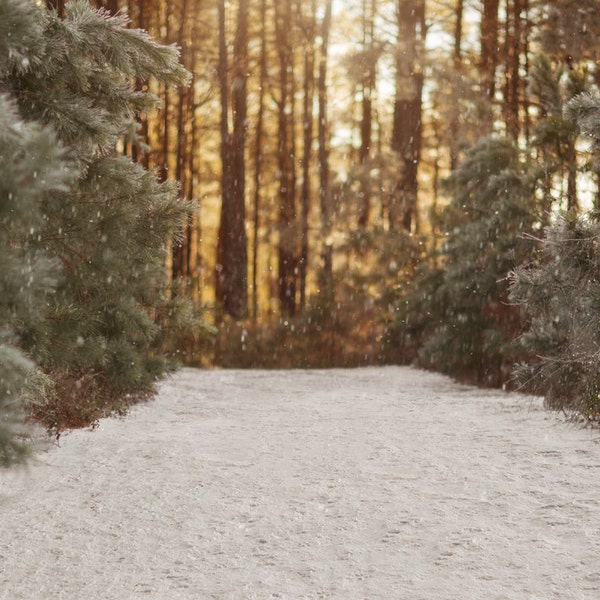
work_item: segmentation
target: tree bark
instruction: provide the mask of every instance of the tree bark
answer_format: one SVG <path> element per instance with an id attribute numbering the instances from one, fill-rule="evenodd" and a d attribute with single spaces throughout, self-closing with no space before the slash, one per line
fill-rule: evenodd
<path id="1" fill-rule="evenodd" d="M 520 95 L 522 84 L 520 69 L 522 42 L 522 25 L 521 20 L 522 0 L 507 0 L 507 10 L 505 44 L 506 67 L 505 72 L 504 107 L 504 119 L 506 124 L 507 132 L 513 139 L 517 140 L 520 132 Z"/>
<path id="2" fill-rule="evenodd" d="M 229 119 L 230 98 L 228 91 L 229 84 L 227 46 L 225 20 L 225 0 L 221 0 L 219 7 L 219 75 L 221 91 L 221 148 L 222 170 L 222 202 L 216 265 L 217 298 L 227 313 L 236 319 L 247 317 L 247 240 L 245 228 L 245 149 L 247 106 L 246 99 L 248 24 L 248 7 L 247 0 L 238 0 L 238 17 L 234 50 L 234 58 L 235 68 L 232 81 L 231 105 L 233 113 L 233 134 L 230 134 Z"/>
<path id="3" fill-rule="evenodd" d="M 262 27 L 261 45 L 259 63 L 259 102 L 257 118 L 254 151 L 254 187 L 253 210 L 253 224 L 252 229 L 253 233 L 252 254 L 252 318 L 255 323 L 258 318 L 258 259 L 261 201 L 261 178 L 263 163 L 264 107 L 265 89 L 267 78 L 267 57 L 266 0 L 261 0 L 260 10 Z"/>
<path id="4" fill-rule="evenodd" d="M 376 0 L 371 0 L 367 9 L 367 0 L 363 0 L 362 10 L 363 16 L 363 51 L 365 55 L 365 74 L 361 85 L 362 91 L 362 110 L 360 130 L 359 164 L 364 165 L 370 160 L 372 152 L 373 110 L 372 99 L 376 86 L 376 60 L 374 42 L 374 27 L 376 11 Z M 362 189 L 362 195 L 359 206 L 357 223 L 360 228 L 365 228 L 369 222 L 371 206 L 371 195 L 369 187 Z"/>
<path id="5" fill-rule="evenodd" d="M 482 83 L 482 88 L 490 100 L 494 100 L 496 89 L 496 71 L 500 49 L 498 45 L 499 31 L 499 22 L 498 18 L 499 4 L 499 0 L 483 0 L 483 13 L 480 28 L 480 42 L 481 48 L 480 63 L 480 67 Z"/>
<path id="6" fill-rule="evenodd" d="M 275 0 L 276 24 L 276 39 L 279 63 L 279 77 L 280 97 L 278 103 L 278 136 L 279 210 L 278 224 L 279 234 L 278 259 L 278 279 L 280 311 L 283 316 L 293 316 L 296 312 L 296 302 L 298 271 L 298 255 L 297 248 L 295 182 L 295 158 L 293 152 L 293 101 L 292 97 L 294 64 L 290 36 L 292 24 L 291 0 Z"/>
<path id="7" fill-rule="evenodd" d="M 456 4 L 455 13 L 454 43 L 453 52 L 453 62 L 456 73 L 460 75 L 462 71 L 462 49 L 463 27 L 464 0 L 457 0 Z M 450 168 L 452 172 L 458 164 L 458 146 L 460 123 L 460 107 L 457 106 L 450 122 L 450 138 L 449 142 L 450 146 Z"/>
<path id="8" fill-rule="evenodd" d="M 329 43 L 329 37 L 332 15 L 332 0 L 327 0 L 322 24 L 321 35 L 322 40 L 319 67 L 318 90 L 318 103 L 319 109 L 318 128 L 319 190 L 319 194 L 321 213 L 321 232 L 323 243 L 322 252 L 323 270 L 322 295 L 326 306 L 330 307 L 334 297 L 333 274 L 333 243 L 331 238 L 332 218 L 331 193 L 329 178 L 328 114 L 327 101 L 327 74 Z"/>
<path id="9" fill-rule="evenodd" d="M 409 232 L 416 228 L 417 219 L 418 169 L 421 154 L 422 136 L 422 96 L 424 77 L 421 66 L 423 57 L 426 31 L 425 20 L 425 0 L 398 0 L 397 20 L 398 34 L 396 61 L 396 87 L 392 139 L 392 150 L 397 152 L 402 162 L 402 169 L 389 212 L 389 225 L 391 230 L 399 226 Z"/>
<path id="10" fill-rule="evenodd" d="M 306 290 L 309 255 L 309 220 L 311 189 L 311 181 L 310 170 L 313 141 L 313 117 L 315 49 L 315 25 L 316 2 L 313 0 L 310 14 L 306 17 L 307 21 L 305 32 L 305 41 L 306 45 L 304 67 L 303 119 L 303 148 L 302 171 L 301 210 L 301 233 L 300 278 L 300 311 L 304 312 L 306 305 Z"/>
<path id="11" fill-rule="evenodd" d="M 179 184 L 181 192 L 185 194 L 187 175 L 187 155 L 189 150 L 186 132 L 189 121 L 188 108 L 189 104 L 188 97 L 190 90 L 181 86 L 178 91 L 177 114 L 177 139 L 175 173 L 175 179 Z M 190 239 L 188 224 L 183 225 L 182 238 L 174 242 L 172 246 L 172 280 L 188 277 L 189 272 L 187 258 Z M 182 0 L 178 34 L 178 43 L 181 50 L 181 56 L 184 66 L 189 67 L 189 37 L 186 33 L 186 25 L 188 21 L 188 0 Z"/>

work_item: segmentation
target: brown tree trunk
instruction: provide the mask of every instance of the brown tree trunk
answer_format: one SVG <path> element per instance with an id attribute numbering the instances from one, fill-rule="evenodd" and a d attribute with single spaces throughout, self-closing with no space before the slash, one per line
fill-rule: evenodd
<path id="1" fill-rule="evenodd" d="M 321 37 L 322 41 L 319 68 L 318 89 L 318 104 L 319 108 L 318 129 L 319 189 L 319 194 L 321 213 L 321 232 L 323 243 L 322 253 L 323 269 L 322 296 L 327 307 L 331 307 L 334 297 L 333 274 L 333 243 L 331 237 L 332 217 L 331 194 L 329 178 L 328 114 L 327 103 L 327 69 L 329 45 L 329 37 L 332 15 L 332 0 L 327 0 L 322 24 Z"/>
<path id="2" fill-rule="evenodd" d="M 252 317 L 255 323 L 258 318 L 258 257 L 260 222 L 261 194 L 261 178 L 263 163 L 264 107 L 265 89 L 267 77 L 267 41 L 266 18 L 266 0 L 261 0 L 260 10 L 262 27 L 261 44 L 259 63 L 259 102 L 257 118 L 254 151 L 254 187 L 253 210 L 253 224 L 252 229 L 253 233 L 252 256 Z"/>
<path id="3" fill-rule="evenodd" d="M 234 51 L 235 68 L 232 81 L 231 105 L 233 112 L 233 135 L 229 130 L 229 114 L 230 100 L 228 90 L 228 64 L 225 19 L 225 0 L 221 0 L 219 7 L 219 46 L 220 50 L 219 73 L 221 92 L 221 119 L 222 197 L 221 218 L 217 254 L 217 296 L 227 313 L 237 319 L 244 318 L 247 314 L 247 241 L 245 228 L 245 150 L 247 109 L 246 98 L 248 27 L 248 9 L 247 0 L 238 0 L 238 18 Z"/>
<path id="4" fill-rule="evenodd" d="M 494 100 L 496 88 L 496 70 L 498 62 L 498 56 L 500 52 L 499 43 L 499 22 L 498 18 L 499 4 L 499 0 L 483 0 L 483 12 L 480 29 L 480 42 L 481 46 L 480 67 L 482 83 L 482 87 L 490 100 Z"/>
<path id="5" fill-rule="evenodd" d="M 310 168 L 313 142 L 313 111 L 314 89 L 314 72 L 315 60 L 314 51 L 316 2 L 313 0 L 310 13 L 307 17 L 307 23 L 305 33 L 305 41 L 306 45 L 304 67 L 303 121 L 303 148 L 302 171 L 301 210 L 301 252 L 299 266 L 300 274 L 300 311 L 304 312 L 306 305 L 306 292 L 309 251 L 309 221 L 311 186 Z"/>
<path id="6" fill-rule="evenodd" d="M 178 183 L 183 194 L 186 190 L 188 141 L 186 134 L 189 117 L 187 109 L 189 104 L 188 99 L 188 89 L 182 86 L 178 91 L 177 114 L 177 139 L 175 173 L 175 179 Z M 189 236 L 188 225 L 186 222 L 181 233 L 181 239 L 175 240 L 172 246 L 172 280 L 188 277 L 188 263 L 186 259 L 189 243 Z M 183 64 L 188 67 L 189 37 L 186 33 L 186 25 L 188 21 L 188 0 L 182 0 L 178 34 L 178 43 L 181 50 Z"/>
<path id="7" fill-rule="evenodd" d="M 389 212 L 389 222 L 390 230 L 400 226 L 407 231 L 416 230 L 417 220 L 418 169 L 421 154 L 422 136 L 422 96 L 424 77 L 421 66 L 423 57 L 426 31 L 425 20 L 425 0 L 398 0 L 397 22 L 398 30 L 398 39 L 396 59 L 396 87 L 392 139 L 392 149 L 397 152 L 402 162 L 401 172 Z"/>
<path id="8" fill-rule="evenodd" d="M 522 0 L 507 0 L 507 11 L 505 41 L 505 54 L 506 58 L 504 104 L 504 120 L 506 124 L 507 132 L 513 139 L 517 140 L 520 132 L 520 95 L 522 84 L 520 72 L 520 66 L 522 43 L 522 25 L 521 20 Z"/>
<path id="9" fill-rule="evenodd" d="M 376 9 L 376 1 L 372 0 L 367 9 L 367 0 L 363 0 L 362 10 L 363 14 L 363 49 L 366 58 L 365 75 L 361 84 L 362 90 L 362 111 L 360 129 L 359 163 L 363 165 L 369 161 L 372 151 L 372 140 L 373 118 L 372 97 L 375 91 L 376 81 L 376 60 L 374 44 L 374 28 Z M 369 222 L 371 206 L 371 195 L 370 190 L 367 185 L 362 191 L 362 196 L 359 206 L 357 223 L 360 228 L 365 228 Z"/>
<path id="10" fill-rule="evenodd" d="M 298 267 L 298 258 L 296 232 L 295 179 L 295 162 L 292 148 L 293 128 L 293 115 L 292 84 L 294 67 L 290 33 L 292 22 L 291 0 L 277 0 L 275 4 L 276 22 L 276 37 L 279 65 L 279 77 L 280 97 L 278 103 L 278 141 L 279 201 L 279 213 L 278 222 L 279 236 L 278 259 L 278 278 L 280 310 L 283 316 L 293 316 L 296 312 L 296 302 Z"/>
<path id="11" fill-rule="evenodd" d="M 98 8 L 103 8 L 110 12 L 113 16 L 117 13 L 119 9 L 119 0 L 96 0 L 93 3 L 94 6 Z"/>
<path id="12" fill-rule="evenodd" d="M 457 0 L 456 4 L 455 13 L 454 43 L 453 54 L 453 62 L 456 73 L 460 75 L 462 71 L 462 50 L 463 28 L 464 0 Z M 460 107 L 456 107 L 456 111 L 453 115 L 449 126 L 450 130 L 450 168 L 453 172 L 458 163 L 458 156 L 460 121 L 459 114 Z"/>
<path id="13" fill-rule="evenodd" d="M 232 210 L 232 184 L 231 163 L 231 142 L 229 128 L 229 84 L 226 27 L 225 0 L 220 0 L 219 5 L 219 63 L 218 72 L 221 110 L 220 125 L 221 149 L 221 163 L 222 167 L 221 180 L 221 194 L 222 198 L 217 247 L 217 256 L 215 268 L 215 292 L 217 301 L 223 305 L 228 295 L 228 274 L 226 270 L 230 257 L 228 242 L 230 227 L 229 221 Z"/>

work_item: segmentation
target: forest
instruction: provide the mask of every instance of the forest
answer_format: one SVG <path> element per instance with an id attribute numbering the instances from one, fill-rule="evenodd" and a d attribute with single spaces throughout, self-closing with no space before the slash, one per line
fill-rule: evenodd
<path id="1" fill-rule="evenodd" d="M 411 364 L 445 373 L 468 383 L 544 394 L 548 408 L 569 411 L 595 422 L 600 412 L 600 163 L 600 14 L 595 0 L 138 0 L 0 0 L 0 464 L 18 462 L 27 450 L 22 434 L 23 422 L 34 418 L 52 431 L 86 425 L 151 393 L 155 381 L 178 364 L 207 367 L 282 368 L 350 367 L 377 364 Z"/>

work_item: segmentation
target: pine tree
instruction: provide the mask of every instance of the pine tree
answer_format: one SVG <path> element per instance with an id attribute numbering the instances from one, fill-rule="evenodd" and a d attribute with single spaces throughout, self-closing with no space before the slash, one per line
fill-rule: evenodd
<path id="1" fill-rule="evenodd" d="M 572 410 L 596 420 L 600 417 L 600 364 L 598 360 L 598 347 L 600 342 L 600 215 L 596 210 L 588 214 L 579 215 L 573 211 L 565 213 L 547 228 L 542 246 L 543 255 L 540 261 L 523 265 L 514 272 L 511 279 L 511 300 L 525 306 L 532 323 L 519 340 L 531 358 L 520 365 L 515 373 L 521 383 L 545 394 L 546 404 L 552 409 Z M 576 97 L 568 103 L 565 109 L 565 120 L 578 124 L 584 136 L 591 140 L 596 154 L 600 149 L 600 96 L 585 93 Z"/>
<path id="2" fill-rule="evenodd" d="M 17 436 L 22 429 L 22 396 L 35 365 L 18 349 L 15 331 L 19 323 L 35 321 L 45 299 L 53 288 L 52 265 L 42 254 L 28 251 L 27 242 L 41 225 L 40 201 L 48 193 L 64 190 L 71 175 L 64 154 L 52 133 L 35 123 L 24 123 L 19 117 L 14 105 L 5 94 L 0 93 L 0 466 L 7 466 L 23 458 L 27 449 Z"/>
<path id="3" fill-rule="evenodd" d="M 187 73 L 179 64 L 176 48 L 157 45 L 142 31 L 126 28 L 127 18 L 93 10 L 87 2 L 75 0 L 66 4 L 64 17 L 21 0 L 0 0 L 1 11 L 25 11 L 29 16 L 35 36 L 24 36 L 17 55 L 9 50 L 10 63 L 0 77 L 0 89 L 13 96 L 20 116 L 26 122 L 40 122 L 55 132 L 59 142 L 68 149 L 79 176 L 68 188 L 44 194 L 37 206 L 42 220 L 27 244 L 27 252 L 54 262 L 55 287 L 37 318 L 22 320 L 16 330 L 20 346 L 54 382 L 54 393 L 32 409 L 50 427 L 85 424 L 103 412 L 121 406 L 126 397 L 148 392 L 167 366 L 156 350 L 161 338 L 161 323 L 175 319 L 174 307 L 166 292 L 166 242 L 188 214 L 189 205 L 178 201 L 175 185 L 157 182 L 156 175 L 117 152 L 124 137 L 141 146 L 143 141 L 137 137 L 136 116 L 157 106 L 157 99 L 148 93 L 135 90 L 131 82 L 153 77 L 166 84 L 180 84 L 187 81 Z"/>
<path id="4" fill-rule="evenodd" d="M 397 327 L 413 346 L 417 344 L 420 364 L 481 385 L 498 386 L 506 382 L 515 359 L 513 341 L 522 326 L 520 311 L 508 303 L 508 272 L 527 258 L 533 245 L 522 236 L 533 231 L 537 220 L 534 190 L 537 173 L 524 163 L 515 144 L 508 138 L 492 136 L 484 139 L 470 151 L 448 181 L 451 201 L 441 214 L 441 229 L 447 233 L 437 261 L 431 260 L 423 263 L 416 277 L 398 303 L 399 319 Z"/>
<path id="5" fill-rule="evenodd" d="M 23 431 L 23 396 L 35 367 L 31 361 L 18 347 L 18 339 L 15 331 L 21 323 L 36 320 L 44 302 L 53 289 L 53 264 L 40 253 L 29 251 L 28 242 L 43 224 L 40 203 L 47 194 L 64 191 L 74 175 L 65 154 L 52 132 L 35 122 L 24 122 L 7 93 L 0 91 L 0 466 L 8 466 L 23 459 L 29 450 L 20 435 Z M 35 42 L 40 32 L 34 16 L 34 7 L 28 2 L 12 2 L 0 1 L 0 81 L 9 73 L 21 70 L 27 66 L 29 45 Z"/>

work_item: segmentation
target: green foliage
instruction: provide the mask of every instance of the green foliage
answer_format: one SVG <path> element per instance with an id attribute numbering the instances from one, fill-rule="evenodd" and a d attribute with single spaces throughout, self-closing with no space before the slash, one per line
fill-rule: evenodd
<path id="1" fill-rule="evenodd" d="M 536 179 L 511 140 L 499 137 L 491 137 L 483 140 L 467 154 L 464 160 L 447 182 L 452 199 L 440 214 L 440 229 L 446 233 L 438 255 L 422 262 L 412 283 L 405 288 L 398 304 L 399 315 L 395 328 L 402 336 L 402 341 L 417 350 L 419 364 L 483 385 L 501 385 L 506 381 L 515 358 L 513 340 L 521 328 L 522 320 L 520 311 L 509 305 L 507 273 L 531 254 L 532 245 L 523 234 L 533 232 L 538 222 L 533 191 Z"/>
<path id="2" fill-rule="evenodd" d="M 593 149 L 596 155 L 596 161 L 600 152 L 600 120 L 598 117 L 599 98 L 597 93 L 583 91 L 574 97 L 564 108 L 564 114 L 566 119 L 578 125 L 580 133 L 591 141 Z"/>
<path id="3" fill-rule="evenodd" d="M 531 324 L 519 340 L 531 359 L 518 367 L 516 374 L 522 384 L 544 394 L 548 406 L 555 409 L 572 409 L 597 419 L 600 415 L 600 364 L 598 360 L 598 344 L 600 340 L 600 226 L 597 220 L 568 214 L 546 229 L 541 262 L 519 267 L 512 276 L 511 300 L 523 304 L 531 316 Z"/>
<path id="4" fill-rule="evenodd" d="M 22 440 L 23 426 L 23 398 L 28 378 L 35 367 L 18 347 L 18 340 L 15 331 L 22 322 L 36 320 L 53 287 L 52 264 L 48 258 L 36 252 L 30 252 L 26 245 L 44 221 L 39 206 L 45 194 L 63 191 L 73 177 L 63 151 L 52 133 L 36 123 L 26 123 L 20 117 L 14 104 L 6 94 L 0 93 L 0 466 L 8 466 L 23 459 L 29 450 Z M 15 17 L 14 21 L 2 22 L 3 27 L 13 22 L 22 24 L 21 20 Z"/>
<path id="5" fill-rule="evenodd" d="M 155 175 L 117 152 L 120 142 L 135 130 L 135 116 L 158 105 L 158 98 L 134 88 L 131 81 L 153 77 L 166 84 L 186 83 L 189 74 L 179 65 L 176 48 L 154 44 L 145 32 L 125 28 L 126 18 L 91 9 L 87 1 L 73 0 L 66 5 L 66 19 L 22 0 L 0 0 L 0 90 L 1 136 L 12 130 L 19 142 L 14 149 L 0 141 L 0 168 L 9 173 L 0 172 L 0 225 L 8 241 L 0 245 L 0 263 L 8 247 L 7 265 L 2 264 L 2 284 L 7 293 L 0 296 L 0 326 L 10 330 L 7 339 L 21 350 L 12 349 L 11 362 L 2 363 L 14 376 L 23 371 L 15 357 L 27 355 L 49 377 L 54 387 L 46 389 L 44 398 L 30 399 L 30 410 L 51 429 L 83 425 L 150 392 L 154 381 L 169 367 L 159 351 L 164 340 L 163 327 L 168 320 L 179 320 L 178 311 L 185 307 L 167 292 L 167 242 L 189 214 L 190 204 L 178 201 L 176 185 L 158 182 Z"/>
<path id="6" fill-rule="evenodd" d="M 585 133 L 595 139 L 594 98 L 581 93 L 588 87 L 588 75 L 584 70 L 559 68 L 543 55 L 532 60 L 529 92 L 539 103 L 541 118 L 536 124 L 531 146 L 520 150 L 510 139 L 494 136 L 484 139 L 471 149 L 446 183 L 451 202 L 440 212 L 436 229 L 444 232 L 443 240 L 434 253 L 421 262 L 414 279 L 402 292 L 398 303 L 399 317 L 390 331 L 390 340 L 421 364 L 478 384 L 499 386 L 510 382 L 513 363 L 527 360 L 533 344 L 516 344 L 515 340 L 529 321 L 523 306 L 517 306 L 509 298 L 509 273 L 518 265 L 536 260 L 537 239 L 552 213 L 565 202 L 570 207 L 578 207 L 576 188 L 579 165 L 576 143 L 579 132 L 578 119 Z M 563 113 L 563 105 L 571 100 L 570 109 Z M 522 301 L 526 306 L 531 299 Z"/>
<path id="7" fill-rule="evenodd" d="M 576 411 L 596 420 L 600 417 L 600 363 L 598 359 L 598 347 L 600 339 L 600 224 L 597 212 L 581 216 L 571 212 L 564 215 L 546 229 L 542 246 L 543 254 L 538 262 L 525 264 L 512 273 L 511 296 L 513 301 L 524 305 L 531 316 L 531 325 L 519 340 L 531 359 L 522 363 L 516 372 L 520 381 L 545 394 L 546 403 L 551 408 Z M 584 135 L 591 137 L 597 153 L 600 140 L 600 96 L 583 94 L 573 99 L 565 109 L 565 117 L 577 121 Z"/>

